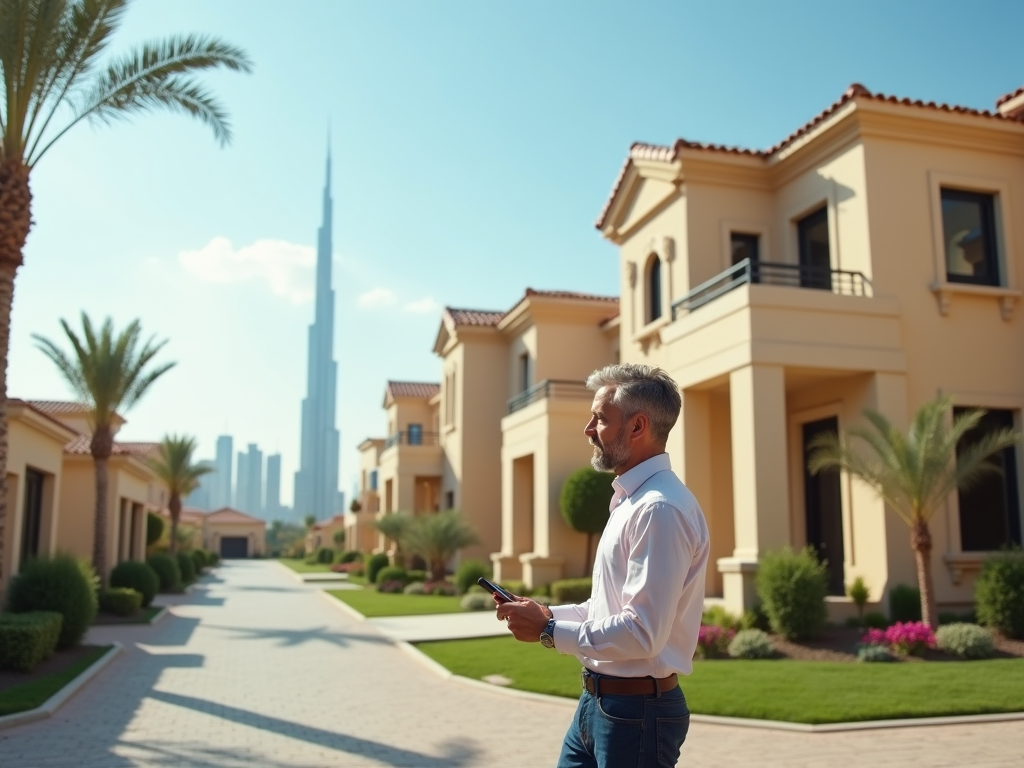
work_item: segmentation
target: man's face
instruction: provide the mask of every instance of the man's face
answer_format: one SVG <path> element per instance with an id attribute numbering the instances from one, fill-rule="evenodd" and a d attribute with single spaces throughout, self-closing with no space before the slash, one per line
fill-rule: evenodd
<path id="1" fill-rule="evenodd" d="M 594 447 L 594 453 L 590 463 L 598 471 L 611 471 L 627 462 L 630 456 L 630 448 L 626 429 L 627 425 L 620 408 L 613 404 L 614 389 L 603 387 L 596 392 L 592 405 L 592 416 L 585 429 L 585 433 Z"/>

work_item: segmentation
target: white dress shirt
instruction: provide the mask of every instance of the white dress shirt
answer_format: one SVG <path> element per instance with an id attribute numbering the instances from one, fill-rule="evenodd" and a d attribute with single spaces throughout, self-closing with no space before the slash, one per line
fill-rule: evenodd
<path id="1" fill-rule="evenodd" d="M 588 668 L 599 673 L 622 677 L 664 677 L 673 673 L 690 674 L 703 610 L 705 569 L 709 555 L 709 534 L 704 516 L 695 497 L 672 471 L 667 453 L 648 459 L 614 480 L 610 518 L 598 545 L 595 560 L 591 598 L 583 604 L 550 607 L 556 623 L 553 635 L 556 651 L 574 655 Z"/>

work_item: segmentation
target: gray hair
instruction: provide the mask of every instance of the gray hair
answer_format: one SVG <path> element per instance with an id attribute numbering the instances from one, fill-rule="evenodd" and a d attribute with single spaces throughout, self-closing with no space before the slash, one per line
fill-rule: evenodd
<path id="1" fill-rule="evenodd" d="M 611 402 L 621 410 L 627 419 L 641 412 L 647 415 L 650 420 L 652 436 L 661 443 L 665 443 L 672 428 L 678 419 L 681 408 L 681 397 L 677 383 L 662 369 L 654 366 L 624 363 L 607 366 L 592 373 L 586 381 L 587 388 L 595 392 L 603 387 L 615 388 Z"/>

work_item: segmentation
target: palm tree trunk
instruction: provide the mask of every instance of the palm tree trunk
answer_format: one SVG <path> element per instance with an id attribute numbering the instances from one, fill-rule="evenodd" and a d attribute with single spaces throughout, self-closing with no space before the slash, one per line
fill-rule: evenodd
<path id="1" fill-rule="evenodd" d="M 109 426 L 97 425 L 92 436 L 91 449 L 94 462 L 95 480 L 94 536 L 93 557 L 93 566 L 103 585 L 107 582 L 108 508 L 109 483 L 108 468 L 108 459 L 112 452 L 113 438 Z"/>
<path id="2" fill-rule="evenodd" d="M 0 593 L 3 592 L 4 554 L 6 546 L 7 494 L 6 478 L 7 468 L 8 428 L 6 405 L 7 396 L 6 379 L 10 334 L 10 320 L 13 297 L 15 274 L 23 259 L 23 250 L 31 225 L 31 193 L 29 183 L 29 169 L 18 160 L 8 160 L 0 164 Z"/>
<path id="3" fill-rule="evenodd" d="M 178 546 L 177 534 L 181 509 L 181 503 L 180 496 L 175 492 L 171 494 L 168 504 L 171 520 L 171 527 L 169 551 L 172 556 L 176 555 Z"/>
<path id="4" fill-rule="evenodd" d="M 431 563 L 431 581 L 444 581 L 446 573 L 446 563 L 444 559 L 434 559 Z"/>
<path id="5" fill-rule="evenodd" d="M 936 618 L 936 608 L 930 558 L 932 547 L 932 539 L 927 521 L 918 519 L 911 528 L 911 545 L 915 555 L 919 588 L 921 597 L 921 610 L 923 623 L 931 627 L 937 626 Z"/>

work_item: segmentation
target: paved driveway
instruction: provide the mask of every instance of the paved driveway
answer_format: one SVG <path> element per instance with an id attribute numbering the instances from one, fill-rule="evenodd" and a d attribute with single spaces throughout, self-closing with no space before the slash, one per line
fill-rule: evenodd
<path id="1" fill-rule="evenodd" d="M 118 638 L 127 645 L 124 653 L 51 719 L 0 732 L 0 768 L 122 768 L 130 766 L 295 767 L 381 766 L 530 768 L 553 765 L 572 707 L 520 699 L 442 679 L 393 644 L 369 623 L 359 622 L 327 603 L 317 587 L 299 584 L 273 562 L 237 561 L 225 564 L 192 593 L 177 600 L 171 615 L 154 627 L 96 629 L 89 638 L 96 643 Z M 1024 763 L 1024 724 L 1001 724 L 830 734 L 798 734 L 694 724 L 680 765 L 847 766 L 1019 766 Z"/>

